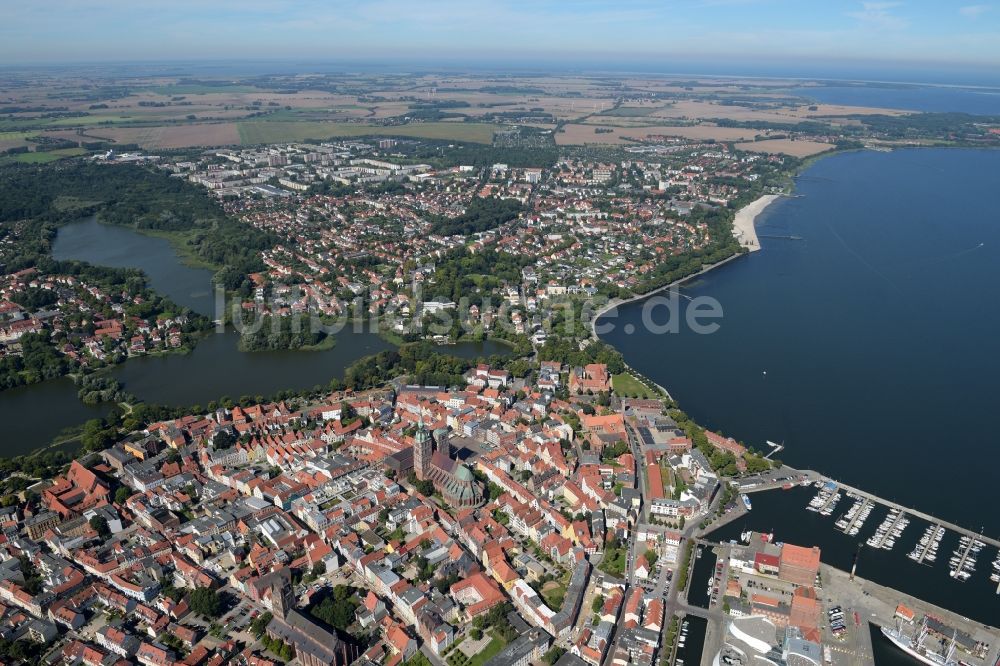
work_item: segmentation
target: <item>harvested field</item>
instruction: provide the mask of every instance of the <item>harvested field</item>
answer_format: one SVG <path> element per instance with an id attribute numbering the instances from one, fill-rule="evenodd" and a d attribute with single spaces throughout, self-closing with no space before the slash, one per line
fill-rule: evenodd
<path id="1" fill-rule="evenodd" d="M 105 137 L 121 144 L 136 143 L 146 149 L 167 148 L 202 147 L 237 145 L 241 142 L 236 123 L 214 123 L 141 127 L 96 128 L 88 131 L 90 135 Z"/>
<path id="2" fill-rule="evenodd" d="M 661 135 L 696 140 L 735 141 L 752 139 L 759 133 L 756 129 L 726 128 L 707 125 L 685 126 L 663 126 L 614 128 L 613 133 L 595 133 L 596 126 L 580 124 L 567 124 L 564 132 L 556 133 L 556 144 L 564 145 L 603 144 L 618 145 L 630 142 L 625 139 L 644 139 L 652 135 Z"/>
<path id="3" fill-rule="evenodd" d="M 384 127 L 355 123 L 317 122 L 239 122 L 239 137 L 244 145 L 288 142 L 309 139 L 326 139 L 342 137 L 377 136 L 395 136 L 460 141 L 489 144 L 498 126 L 491 124 L 456 122 L 433 122 Z"/>
<path id="4" fill-rule="evenodd" d="M 806 157 L 834 149 L 834 144 L 804 140 L 775 139 L 752 142 L 748 142 L 735 144 L 738 149 L 752 152 L 773 153 L 779 153 L 797 157 Z"/>
<path id="5" fill-rule="evenodd" d="M 710 101 L 680 100 L 675 102 L 653 102 L 623 106 L 611 112 L 590 117 L 585 121 L 589 124 L 597 124 L 619 120 L 631 119 L 652 122 L 659 118 L 681 118 L 694 120 L 718 118 L 743 122 L 757 121 L 779 123 L 795 123 L 810 120 L 835 120 L 837 116 L 876 114 L 900 115 L 906 112 L 900 110 L 821 104 L 814 105 L 794 104 L 781 105 L 770 108 L 756 108 L 751 106 L 722 104 Z M 759 101 L 771 103 L 781 101 L 762 96 Z"/>

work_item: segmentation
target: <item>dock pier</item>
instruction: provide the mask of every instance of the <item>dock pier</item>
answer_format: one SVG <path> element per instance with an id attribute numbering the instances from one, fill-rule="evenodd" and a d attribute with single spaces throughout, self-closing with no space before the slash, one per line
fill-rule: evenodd
<path id="1" fill-rule="evenodd" d="M 894 538 L 893 534 L 896 529 L 905 518 L 907 511 L 899 508 L 898 513 L 892 523 L 880 537 L 875 538 L 877 543 L 873 547 L 879 549 L 892 549 L 886 547 L 886 541 L 890 538 Z"/>
<path id="2" fill-rule="evenodd" d="M 841 488 L 849 490 L 857 495 L 871 499 L 873 502 L 887 506 L 921 519 L 931 524 L 935 524 L 946 529 L 980 541 L 996 548 L 1000 549 L 1000 539 L 988 537 L 969 529 L 931 515 L 921 511 L 909 508 L 892 501 L 884 499 L 867 492 L 825 477 L 821 477 L 825 480 L 837 483 Z"/>
<path id="3" fill-rule="evenodd" d="M 927 543 L 921 546 L 916 561 L 919 564 L 923 564 L 935 541 L 936 536 L 945 528 L 939 524 L 933 523 L 933 531 L 928 533 L 928 539 Z"/>
<path id="4" fill-rule="evenodd" d="M 974 567 L 975 563 L 976 555 L 973 551 L 979 537 L 969 537 L 968 542 L 962 551 L 957 564 L 949 564 L 950 574 L 954 578 L 959 572 L 964 571 L 964 567 L 971 557 Z M 958 549 L 954 552 L 957 553 Z"/>
<path id="5" fill-rule="evenodd" d="M 862 498 L 862 502 L 854 516 L 844 528 L 842 531 L 847 534 L 860 522 L 866 521 L 865 511 L 874 504 L 869 498 Z M 865 519 L 861 517 L 865 515 Z"/>
<path id="6" fill-rule="evenodd" d="M 818 513 L 822 515 L 830 515 L 823 513 L 830 509 L 832 514 L 832 507 L 840 501 L 840 488 L 836 488 L 827 499 L 823 506 L 818 509 Z"/>

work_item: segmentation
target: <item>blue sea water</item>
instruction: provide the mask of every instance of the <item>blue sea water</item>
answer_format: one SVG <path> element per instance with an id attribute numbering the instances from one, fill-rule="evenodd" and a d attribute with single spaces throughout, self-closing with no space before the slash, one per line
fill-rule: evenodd
<path id="1" fill-rule="evenodd" d="M 622 306 L 614 332 L 601 336 L 621 350 L 628 362 L 671 391 L 683 409 L 701 423 L 763 449 L 766 439 L 787 444 L 780 457 L 795 466 L 813 469 L 973 529 L 1000 536 L 995 479 L 1000 465 L 1000 393 L 996 390 L 1000 369 L 1000 151 L 953 149 L 910 149 L 890 153 L 860 152 L 841 154 L 817 162 L 798 179 L 797 198 L 779 200 L 757 220 L 763 250 L 725 265 L 682 290 L 686 295 L 718 298 L 725 312 L 718 333 L 699 336 L 682 325 L 680 334 L 652 334 L 641 325 L 642 302 Z M 798 236 L 800 241 L 768 236 Z M 630 322 L 637 332 L 624 332 Z"/>
<path id="2" fill-rule="evenodd" d="M 843 86 L 831 85 L 796 89 L 790 92 L 824 103 L 855 106 L 862 106 L 923 112 L 958 112 L 979 115 L 1000 115 L 1000 88 L 958 88 L 938 86 L 903 87 L 880 87 L 873 85 Z"/>

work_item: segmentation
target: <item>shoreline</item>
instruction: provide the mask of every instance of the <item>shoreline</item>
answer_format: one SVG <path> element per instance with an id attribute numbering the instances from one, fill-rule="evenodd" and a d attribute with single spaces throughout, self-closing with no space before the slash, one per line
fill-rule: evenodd
<path id="1" fill-rule="evenodd" d="M 737 211 L 733 221 L 733 234 L 737 241 L 749 252 L 755 252 L 761 249 L 755 226 L 756 219 L 765 209 L 782 196 L 777 194 L 764 195 Z"/>
<path id="2" fill-rule="evenodd" d="M 624 299 L 615 298 L 610 300 L 591 316 L 589 324 L 591 340 L 602 341 L 596 330 L 596 324 L 598 320 L 612 310 L 629 303 L 643 300 L 705 274 L 744 255 L 744 252 L 737 252 L 718 262 L 705 266 L 699 271 L 678 279 L 663 286 L 647 292 Z M 647 381 L 661 391 L 669 400 L 674 401 L 673 397 L 666 388 L 623 360 L 624 366 L 631 373 Z"/>
<path id="3" fill-rule="evenodd" d="M 701 276 L 752 251 L 760 250 L 754 224 L 757 216 L 776 200 L 782 197 L 794 197 L 795 179 L 821 159 L 847 152 L 852 152 L 858 149 L 835 149 L 805 158 L 789 175 L 789 181 L 781 194 L 765 195 L 738 210 L 733 221 L 733 234 L 744 250 L 708 266 L 703 266 L 701 270 L 653 290 L 624 299 L 614 298 L 594 313 L 590 319 L 589 326 L 592 340 L 601 341 L 600 337 L 596 332 L 596 322 L 612 310 L 622 305 L 642 300 Z M 738 220 L 741 226 L 747 226 L 757 247 L 751 248 L 742 242 L 737 230 Z M 667 389 L 625 362 L 626 367 L 634 373 L 646 379 L 659 388 L 673 401 L 673 398 Z"/>
<path id="4" fill-rule="evenodd" d="M 703 267 L 699 271 L 647 292 L 622 299 L 618 298 L 611 299 L 593 314 L 590 321 L 591 337 L 597 340 L 601 338 L 595 332 L 596 321 L 618 306 L 641 300 L 703 275 L 710 271 L 746 254 L 761 249 L 759 243 L 754 226 L 755 219 L 769 206 L 781 197 L 794 196 L 787 193 L 763 195 L 740 209 L 735 214 L 733 224 L 733 235 L 746 252 L 739 252 L 715 263 Z M 747 238 L 752 240 L 754 248 L 743 242 L 740 235 L 744 230 L 747 234 Z M 801 171 L 797 170 L 792 177 L 797 176 Z M 801 170 L 807 169 L 808 163 Z"/>

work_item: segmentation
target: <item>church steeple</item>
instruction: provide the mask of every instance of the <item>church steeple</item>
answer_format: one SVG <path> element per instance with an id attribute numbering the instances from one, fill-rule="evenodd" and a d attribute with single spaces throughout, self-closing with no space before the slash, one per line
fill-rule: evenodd
<path id="1" fill-rule="evenodd" d="M 425 480 L 429 475 L 430 462 L 433 454 L 433 442 L 430 434 L 424 425 L 422 412 L 419 418 L 418 427 L 414 439 L 414 469 L 416 477 L 420 480 Z"/>

